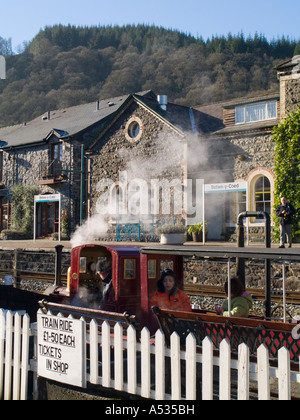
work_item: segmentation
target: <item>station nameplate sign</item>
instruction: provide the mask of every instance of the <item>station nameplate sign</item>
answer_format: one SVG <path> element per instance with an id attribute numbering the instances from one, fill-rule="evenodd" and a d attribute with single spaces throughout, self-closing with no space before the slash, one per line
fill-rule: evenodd
<path id="1" fill-rule="evenodd" d="M 40 312 L 39 310 L 37 319 L 38 333 L 38 375 L 43 377 L 49 379 L 62 383 L 80 387 L 86 387 L 86 355 L 85 348 L 86 344 L 85 335 L 85 322 L 81 320 L 59 316 L 47 315 Z"/>
<path id="2" fill-rule="evenodd" d="M 247 183 L 245 182 L 233 182 L 229 183 L 225 183 L 209 184 L 205 184 L 205 193 L 215 193 L 234 192 L 239 192 L 246 191 L 247 189 Z"/>
<path id="3" fill-rule="evenodd" d="M 61 195 L 59 194 L 49 194 L 47 195 L 38 195 L 34 196 L 34 199 L 36 203 L 45 202 L 55 202 L 60 201 L 61 197 Z"/>

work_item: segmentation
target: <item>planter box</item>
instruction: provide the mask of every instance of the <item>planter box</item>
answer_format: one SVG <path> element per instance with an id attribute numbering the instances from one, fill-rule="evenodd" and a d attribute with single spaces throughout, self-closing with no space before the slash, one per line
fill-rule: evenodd
<path id="1" fill-rule="evenodd" d="M 203 232 L 200 233 L 192 232 L 192 236 L 193 242 L 199 243 L 201 242 L 202 244 L 203 240 Z M 205 234 L 205 241 L 207 241 L 207 231 Z"/>
<path id="2" fill-rule="evenodd" d="M 160 243 L 163 245 L 181 245 L 185 242 L 186 238 L 186 234 L 184 233 L 172 233 L 168 234 L 161 234 L 161 236 Z"/>

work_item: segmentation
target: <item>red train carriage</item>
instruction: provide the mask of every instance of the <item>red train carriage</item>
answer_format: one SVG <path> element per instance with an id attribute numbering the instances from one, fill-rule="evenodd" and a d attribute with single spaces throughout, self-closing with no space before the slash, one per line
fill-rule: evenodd
<path id="1" fill-rule="evenodd" d="M 141 287 L 140 282 L 140 247 L 128 247 L 90 244 L 76 247 L 72 249 L 71 258 L 71 265 L 68 275 L 68 285 L 65 294 L 70 297 L 71 303 L 77 300 L 82 301 L 87 297 L 83 292 L 86 291 L 88 295 L 87 304 L 92 301 L 91 305 L 100 309 L 119 313 L 128 312 L 140 316 Z M 103 283 L 98 273 L 98 268 L 101 263 L 111 268 L 111 275 L 112 287 L 109 295 L 106 299 L 102 299 Z"/>

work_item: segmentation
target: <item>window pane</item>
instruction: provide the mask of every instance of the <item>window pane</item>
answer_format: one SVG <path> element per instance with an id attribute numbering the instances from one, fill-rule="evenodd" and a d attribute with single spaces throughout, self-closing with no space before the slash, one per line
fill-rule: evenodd
<path id="1" fill-rule="evenodd" d="M 235 120 L 236 124 L 245 122 L 245 108 L 244 106 L 242 107 L 236 107 L 235 110 Z"/>
<path id="2" fill-rule="evenodd" d="M 264 177 L 264 201 L 271 201 L 271 187 L 270 182 L 268 178 Z"/>
<path id="3" fill-rule="evenodd" d="M 264 204 L 263 202 L 260 202 L 256 203 L 256 211 L 264 211 Z"/>
<path id="4" fill-rule="evenodd" d="M 268 178 L 262 176 L 256 181 L 255 186 L 255 207 L 256 211 L 261 211 L 266 212 L 270 214 L 271 212 L 271 186 L 270 182 Z M 257 219 L 258 222 L 261 219 Z"/>
<path id="5" fill-rule="evenodd" d="M 266 104 L 256 104 L 252 105 L 248 105 L 246 108 L 246 122 L 251 122 L 265 120 L 267 119 L 266 110 L 267 112 Z"/>
<path id="6" fill-rule="evenodd" d="M 255 188 L 255 201 L 258 202 L 262 202 L 263 200 L 263 176 L 256 181 Z"/>
<path id="7" fill-rule="evenodd" d="M 265 212 L 269 213 L 270 215 L 271 213 L 271 203 L 270 202 L 266 202 L 265 205 Z"/>
<path id="8" fill-rule="evenodd" d="M 268 117 L 269 119 L 274 118 L 278 117 L 277 116 L 277 102 L 275 101 L 271 102 L 270 101 L 267 105 L 268 109 Z"/>

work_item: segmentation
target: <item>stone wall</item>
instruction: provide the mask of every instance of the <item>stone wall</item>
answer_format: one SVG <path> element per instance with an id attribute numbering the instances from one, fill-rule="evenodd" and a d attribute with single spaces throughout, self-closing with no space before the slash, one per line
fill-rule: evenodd
<path id="1" fill-rule="evenodd" d="M 170 180 L 179 179 L 182 185 L 184 176 L 184 144 L 182 136 L 148 110 L 137 103 L 133 102 L 126 110 L 98 141 L 90 156 L 92 169 L 92 176 L 90 180 L 90 205 L 92 213 L 99 212 L 97 205 L 100 196 L 104 191 L 97 188 L 99 181 L 106 179 L 111 180 L 119 186 L 119 179 L 120 171 L 126 171 L 127 175 L 128 183 L 136 179 L 144 181 L 148 184 L 148 191 L 150 195 L 150 180 L 155 179 L 161 179 Z M 135 121 L 140 125 L 140 130 L 139 135 L 135 138 L 130 138 L 128 132 L 130 123 Z M 171 209 L 172 216 L 174 215 L 172 202 Z"/>
<path id="2" fill-rule="evenodd" d="M 46 165 L 50 163 L 50 143 L 33 147 L 29 147 L 25 150 L 17 150 L 3 153 L 3 182 L 5 187 L 1 192 L 1 196 L 7 198 L 10 202 L 10 190 L 13 185 L 19 183 L 27 185 L 34 185 L 39 187 L 39 194 L 55 194 L 60 193 L 62 197 L 62 201 L 61 206 L 62 210 L 66 209 L 71 217 L 72 229 L 79 223 L 80 176 L 79 172 L 80 168 L 81 156 L 80 144 L 74 143 L 75 144 L 64 143 L 63 150 L 63 169 L 69 170 L 65 174 L 66 178 L 65 182 L 55 184 L 39 185 L 37 182 L 43 179 L 42 164 Z M 56 138 L 52 141 L 57 142 Z M 73 170 L 77 172 L 69 172 Z"/>

